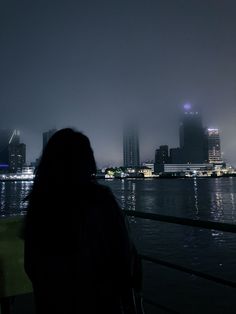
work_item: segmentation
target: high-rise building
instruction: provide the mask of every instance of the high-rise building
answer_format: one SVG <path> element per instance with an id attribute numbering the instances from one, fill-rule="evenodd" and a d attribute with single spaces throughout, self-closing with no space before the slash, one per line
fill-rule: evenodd
<path id="1" fill-rule="evenodd" d="M 168 145 L 162 145 L 158 148 L 160 149 L 156 149 L 155 154 L 155 163 L 160 164 L 164 164 L 169 162 L 169 150 Z"/>
<path id="2" fill-rule="evenodd" d="M 198 112 L 194 112 L 188 107 L 184 112 L 183 116 L 181 120 L 180 129 L 180 147 L 182 151 L 182 163 L 203 163 L 207 161 L 207 141 L 204 128 L 203 128 L 201 116 Z"/>
<path id="3" fill-rule="evenodd" d="M 184 110 L 180 125 L 179 132 L 180 147 L 170 149 L 168 154 L 168 146 L 164 145 L 155 151 L 155 173 L 165 172 L 167 169 L 175 171 L 187 168 L 189 164 L 189 169 L 202 169 L 204 168 L 209 169 L 217 165 L 223 165 L 221 153 L 220 137 L 218 129 L 207 129 L 203 127 L 201 117 L 199 113 L 192 110 L 190 105 L 188 104 L 184 106 Z"/>
<path id="4" fill-rule="evenodd" d="M 9 147 L 12 146 L 16 146 L 20 144 L 20 132 L 17 130 L 3 129 L 5 130 L 0 130 L 0 171 L 5 171 L 10 169 L 9 154 Z"/>
<path id="5" fill-rule="evenodd" d="M 159 146 L 159 149 L 156 149 L 155 154 L 154 172 L 157 173 L 159 172 L 160 165 L 161 165 L 165 164 L 169 162 L 169 149 L 168 145 L 163 145 Z"/>
<path id="6" fill-rule="evenodd" d="M 58 130 L 56 129 L 51 129 L 48 131 L 43 133 L 43 151 L 44 149 L 52 135 Z"/>
<path id="7" fill-rule="evenodd" d="M 132 167 L 132 168 L 141 166 L 140 165 L 139 146 L 139 140 L 137 128 L 135 128 L 129 127 L 124 130 L 123 139 L 123 159 L 124 167 Z"/>
<path id="8" fill-rule="evenodd" d="M 26 162 L 26 145 L 22 143 L 16 144 L 11 143 L 9 146 L 9 171 L 13 173 L 18 172 L 16 171 L 21 171 Z"/>
<path id="9" fill-rule="evenodd" d="M 214 164 L 220 164 L 223 162 L 222 159 L 221 151 L 220 138 L 219 130 L 218 129 L 214 129 L 210 128 L 207 131 L 207 135 L 208 153 L 208 162 Z"/>
<path id="10" fill-rule="evenodd" d="M 168 161 L 172 164 L 180 164 L 184 162 L 182 162 L 183 160 L 183 153 L 182 149 L 178 147 L 179 148 L 170 148 L 170 156 L 169 160 L 171 161 Z"/>

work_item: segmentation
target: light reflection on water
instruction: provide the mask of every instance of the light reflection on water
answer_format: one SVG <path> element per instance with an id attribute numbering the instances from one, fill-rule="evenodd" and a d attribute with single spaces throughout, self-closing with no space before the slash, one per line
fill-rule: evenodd
<path id="1" fill-rule="evenodd" d="M 199 214 L 198 199 L 198 182 L 197 178 L 192 179 L 194 180 L 194 184 L 193 188 L 194 192 L 194 206 L 196 210 L 196 217 L 197 219 Z"/>
<path id="2" fill-rule="evenodd" d="M 24 198 L 28 195 L 32 186 L 32 182 L 30 181 L 14 181 L 12 182 L 1 182 L 0 185 L 1 190 L 0 197 L 0 205 L 1 203 L 0 212 L 0 216 L 4 217 L 9 216 L 24 215 L 26 209 L 27 203 Z"/>
<path id="3" fill-rule="evenodd" d="M 148 211 L 163 214 L 182 216 L 190 218 L 229 222 L 232 223 L 236 222 L 236 178 L 200 179 L 175 180 L 144 180 L 140 179 L 99 181 L 100 183 L 108 185 L 112 190 L 116 196 L 122 208 L 130 210 Z M 26 181 L 20 182 L 0 182 L 0 215 L 12 215 L 24 213 L 27 203 L 23 200 L 28 194 L 32 186 L 32 182 Z"/>
<path id="4" fill-rule="evenodd" d="M 236 223 L 236 178 L 214 178 L 210 179 L 178 179 L 144 180 L 143 179 L 98 181 L 109 186 L 114 193 L 121 207 L 127 209 L 196 219 Z M 224 278 L 236 281 L 236 258 L 235 254 L 236 248 L 236 238 L 234 234 L 213 230 L 206 230 L 163 223 L 131 217 L 130 224 L 132 235 L 140 252 L 218 276 Z M 231 305 L 236 309 L 236 301 L 233 293 L 229 289 L 220 290 L 221 287 L 214 287 L 210 291 L 208 282 L 200 282 L 196 277 L 179 275 L 159 268 L 155 265 L 149 265 L 145 270 L 145 277 L 148 282 L 148 294 L 157 300 L 168 298 L 167 303 L 159 302 L 165 304 L 171 302 L 177 306 L 180 302 L 180 294 L 185 296 L 184 306 L 187 310 L 180 313 L 228 313 L 234 313 L 226 307 Z M 0 216 L 24 214 L 27 203 L 23 201 L 29 192 L 33 182 L 1 182 L 0 187 Z M 186 303 L 194 304 L 196 299 L 200 300 L 198 306 L 203 301 L 205 308 L 208 301 L 210 307 L 206 312 L 199 307 L 192 312 L 188 307 Z M 210 301 L 214 298 L 214 302 Z"/>
<path id="5" fill-rule="evenodd" d="M 115 180 L 104 183 L 112 189 L 120 203 L 121 207 L 130 210 L 135 210 L 157 212 L 161 214 L 165 214 L 181 216 L 197 219 L 213 220 L 215 221 L 236 222 L 236 217 L 235 210 L 236 206 L 235 202 L 236 198 L 236 178 L 206 179 L 195 179 L 171 180 L 144 180 L 140 179 L 134 180 Z"/>
<path id="6" fill-rule="evenodd" d="M 120 199 L 120 203 L 122 208 L 126 208 L 128 210 L 136 210 L 136 186 L 135 182 L 128 180 L 121 180 Z"/>
<path id="7" fill-rule="evenodd" d="M 115 193 L 123 208 L 196 219 L 236 223 L 235 207 L 236 193 L 236 178 L 211 179 L 167 180 L 130 180 L 130 183 L 115 180 L 107 183 Z M 236 238 L 235 234 L 213 230 L 208 230 L 156 222 L 137 218 L 134 223 L 130 220 L 132 235 L 140 252 L 152 256 L 230 280 L 236 281 L 236 258 L 235 254 L 236 248 Z M 147 292 L 149 296 L 163 304 L 173 304 L 172 308 L 180 309 L 180 313 L 206 313 L 231 314 L 236 307 L 235 290 L 212 284 L 193 276 L 187 276 L 153 264 L 144 264 L 145 276 L 147 284 Z M 130 197 L 135 190 L 135 198 Z M 131 186 L 135 184 L 135 189 Z"/>
<path id="8" fill-rule="evenodd" d="M 202 179 L 195 179 L 175 180 L 170 180 L 166 179 L 158 180 L 144 180 L 140 179 L 99 181 L 101 183 L 107 185 L 111 188 L 122 208 L 133 210 L 153 212 L 170 215 L 198 219 L 219 221 L 232 223 L 236 223 L 236 178 Z M 32 186 L 32 182 L 27 181 L 17 182 L 0 182 L 0 215 L 12 215 L 24 213 L 27 204 L 24 200 L 28 194 Z"/>

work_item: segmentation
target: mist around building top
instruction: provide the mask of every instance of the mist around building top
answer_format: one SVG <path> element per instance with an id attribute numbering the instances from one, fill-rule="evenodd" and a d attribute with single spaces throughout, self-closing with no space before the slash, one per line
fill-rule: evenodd
<path id="1" fill-rule="evenodd" d="M 202 116 L 199 110 L 197 111 L 189 102 L 183 105 L 178 121 L 178 127 L 176 131 L 178 135 L 178 142 L 173 148 L 167 143 L 157 146 L 153 150 L 149 152 L 151 158 L 145 160 L 140 152 L 141 143 L 140 142 L 140 121 L 130 118 L 129 122 L 127 121 L 122 126 L 123 147 L 121 152 L 123 155 L 123 161 L 119 165 L 123 170 L 114 170 L 117 172 L 132 173 L 133 176 L 137 175 L 151 176 L 149 170 L 141 171 L 141 169 L 151 169 L 153 175 L 158 175 L 161 173 L 179 173 L 195 171 L 208 173 L 218 169 L 226 169 L 226 162 L 223 156 L 221 146 L 221 134 L 219 129 L 209 127 L 203 124 Z M 19 130 L 1 130 L 0 135 L 0 164 L 1 172 L 15 173 L 20 171 L 27 165 L 26 160 L 26 145 L 21 142 Z M 42 152 L 50 138 L 57 130 L 54 128 L 42 133 Z M 102 167 L 98 164 L 98 168 L 109 169 L 113 169 L 116 165 L 110 161 L 110 164 Z M 37 159 L 29 164 L 36 167 L 39 161 L 40 153 Z"/>
<path id="2" fill-rule="evenodd" d="M 142 160 L 153 159 L 153 152 L 158 147 L 167 143 L 171 147 L 178 147 L 178 119 L 180 106 L 185 103 L 200 105 L 203 118 L 203 124 L 221 131 L 222 150 L 225 158 L 229 163 L 236 164 L 235 143 L 236 126 L 235 122 L 236 110 L 235 102 L 236 44 L 235 36 L 236 22 L 236 2 L 231 0 L 223 1 L 210 0 L 198 1 L 167 1 L 111 0 L 31 1 L 10 0 L 2 1 L 0 13 L 1 28 L 0 37 L 1 41 L 0 76 L 1 89 L 0 102 L 1 106 L 0 129 L 17 129 L 21 131 L 21 141 L 27 145 L 27 163 L 35 160 L 42 151 L 42 133 L 54 128 L 73 127 L 85 133 L 90 138 L 98 165 L 119 165 L 123 164 L 122 147 L 123 122 L 133 116 L 141 121 L 139 127 L 140 153 Z"/>

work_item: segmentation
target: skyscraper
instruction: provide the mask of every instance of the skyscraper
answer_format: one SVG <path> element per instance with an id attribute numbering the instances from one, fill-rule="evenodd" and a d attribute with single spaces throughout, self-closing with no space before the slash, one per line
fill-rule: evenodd
<path id="1" fill-rule="evenodd" d="M 162 145 L 158 148 L 160 149 L 156 149 L 155 154 L 154 172 L 157 173 L 159 172 L 160 166 L 161 165 L 168 163 L 169 163 L 169 149 L 168 145 Z"/>
<path id="2" fill-rule="evenodd" d="M 123 159 L 124 167 L 138 167 L 140 166 L 139 147 L 139 140 L 137 128 L 135 128 L 129 127 L 124 130 L 123 137 Z"/>
<path id="3" fill-rule="evenodd" d="M 52 135 L 58 130 L 56 129 L 50 129 L 50 130 L 43 133 L 43 149 L 44 149 Z"/>
<path id="4" fill-rule="evenodd" d="M 26 162 L 26 145 L 22 143 L 18 143 L 20 144 L 10 144 L 9 147 L 9 171 L 13 173 L 17 172 L 18 170 L 21 171 Z"/>
<path id="5" fill-rule="evenodd" d="M 169 161 L 171 164 L 179 164 L 183 163 L 183 153 L 182 149 L 178 147 L 179 148 L 170 148 L 170 152 Z"/>
<path id="6" fill-rule="evenodd" d="M 23 165 L 25 164 L 26 148 L 25 144 L 20 144 L 20 131 L 18 130 L 12 130 L 6 129 L 8 130 L 1 130 L 0 133 L 0 170 L 4 171 L 8 171 L 15 172 L 19 169 L 19 170 L 22 169 Z"/>
<path id="7" fill-rule="evenodd" d="M 206 162 L 208 158 L 207 155 L 207 140 L 203 126 L 201 117 L 199 113 L 192 111 L 189 107 L 185 109 L 183 116 L 181 120 L 180 129 L 180 148 L 182 151 L 182 163 L 202 163 Z"/>
<path id="8" fill-rule="evenodd" d="M 155 154 L 155 163 L 160 164 L 164 164 L 169 162 L 169 150 L 168 145 L 162 145 L 158 148 L 160 149 L 156 149 Z"/>
<path id="9" fill-rule="evenodd" d="M 214 164 L 219 164 L 223 162 L 222 160 L 221 151 L 220 139 L 219 130 L 217 129 L 210 129 L 210 127 L 207 131 L 207 135 L 208 151 L 208 162 Z"/>

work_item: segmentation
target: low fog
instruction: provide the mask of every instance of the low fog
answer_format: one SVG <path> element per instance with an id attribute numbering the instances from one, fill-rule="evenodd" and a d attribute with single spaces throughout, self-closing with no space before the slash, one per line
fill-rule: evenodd
<path id="1" fill-rule="evenodd" d="M 2 1 L 0 13 L 1 66 L 0 77 L 1 88 L 0 101 L 1 110 L 0 121 L 0 128 L 17 128 L 21 130 L 22 140 L 27 146 L 27 160 L 32 161 L 39 156 L 42 148 L 42 132 L 52 128 L 73 127 L 89 135 L 99 166 L 122 164 L 122 133 L 123 125 L 135 121 L 139 127 L 141 160 L 153 159 L 155 150 L 159 145 L 166 144 L 172 147 L 179 146 L 178 135 L 179 119 L 183 105 L 187 102 L 201 112 L 204 126 L 220 128 L 222 149 L 226 161 L 236 166 L 236 120 L 236 39 L 235 35 L 236 23 L 236 1 L 225 0 L 183 1 L 166 0 L 158 1 L 92 1 Z"/>

